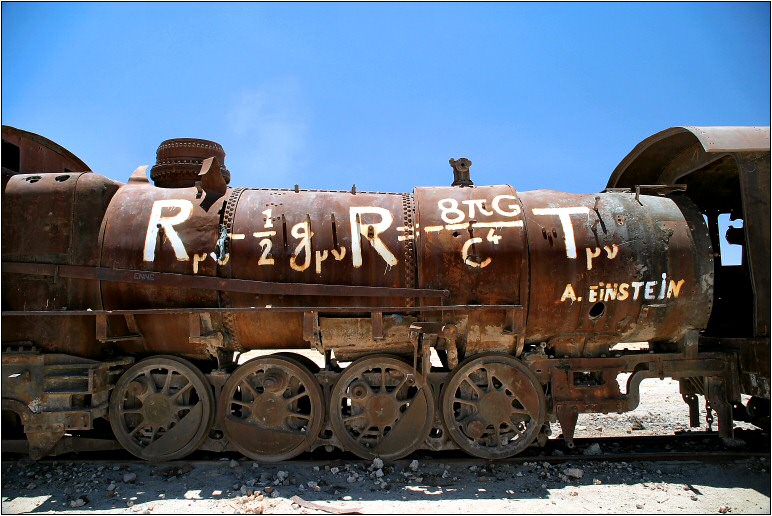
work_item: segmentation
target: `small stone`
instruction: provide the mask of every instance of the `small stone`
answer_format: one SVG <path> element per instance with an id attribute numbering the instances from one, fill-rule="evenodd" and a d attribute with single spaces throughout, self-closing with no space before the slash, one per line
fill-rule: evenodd
<path id="1" fill-rule="evenodd" d="M 372 468 L 378 470 L 376 469 L 381 469 L 384 465 L 383 460 L 377 457 L 373 460 L 372 464 Z"/>
<path id="2" fill-rule="evenodd" d="M 222 491 L 220 490 L 214 490 L 212 493 L 211 497 L 221 497 L 222 495 Z"/>
<path id="3" fill-rule="evenodd" d="M 341 499 L 344 501 L 349 501 L 353 500 L 352 496 L 348 495 L 344 495 Z"/>
<path id="4" fill-rule="evenodd" d="M 375 473 L 376 478 L 382 478 L 384 475 L 384 473 L 382 469 L 380 468 L 376 470 Z"/>
<path id="5" fill-rule="evenodd" d="M 34 489 L 38 486 L 33 482 L 31 482 L 27 484 L 26 488 L 29 489 Z"/>
<path id="6" fill-rule="evenodd" d="M 313 471 L 318 472 L 320 471 L 320 467 L 318 466 L 314 466 L 313 469 Z"/>
<path id="7" fill-rule="evenodd" d="M 722 514 L 727 514 L 725 513 L 731 512 L 731 507 L 726 505 L 723 505 L 719 507 L 718 512 Z"/>
<path id="8" fill-rule="evenodd" d="M 576 468 L 568 468 L 564 470 L 563 469 L 563 474 L 570 478 L 581 479 L 583 476 L 583 470 Z"/>
<path id="9" fill-rule="evenodd" d="M 602 453 L 601 447 L 598 443 L 594 443 L 583 451 L 583 454 L 587 456 L 592 456 L 601 455 Z"/>
<path id="10" fill-rule="evenodd" d="M 274 490 L 274 488 L 270 486 L 267 486 L 263 489 L 265 493 L 270 495 Z"/>
<path id="11" fill-rule="evenodd" d="M 642 422 L 638 418 L 634 418 L 631 426 L 631 430 L 636 431 L 642 430 L 645 428 Z"/>
<path id="12" fill-rule="evenodd" d="M 450 475 L 449 474 L 448 470 L 444 470 L 442 474 L 442 478 L 446 478 Z"/>
<path id="13" fill-rule="evenodd" d="M 409 465 L 409 468 L 413 471 L 417 471 L 419 466 L 419 464 L 418 460 L 414 459 Z"/>
<path id="14" fill-rule="evenodd" d="M 278 490 L 274 490 L 271 494 L 271 498 L 275 498 L 279 496 L 279 492 Z"/>
<path id="15" fill-rule="evenodd" d="M 123 475 L 123 482 L 126 483 L 133 483 L 136 481 L 137 477 L 138 476 L 134 473 L 132 472 L 128 472 Z"/>
<path id="16" fill-rule="evenodd" d="M 601 485 L 602 483 L 600 479 L 593 479 L 593 484 L 596 485 Z"/>
<path id="17" fill-rule="evenodd" d="M 239 464 L 237 460 L 232 459 L 229 464 L 230 468 L 234 468 L 238 467 Z"/>
<path id="18" fill-rule="evenodd" d="M 330 471 L 332 474 L 336 474 L 341 470 L 337 467 L 332 467 L 331 469 L 330 467 Z"/>
<path id="19" fill-rule="evenodd" d="M 523 475 L 523 473 L 519 471 L 516 474 L 517 477 L 522 477 Z"/>
<path id="20" fill-rule="evenodd" d="M 697 501 L 698 499 L 699 498 L 695 495 L 691 495 L 691 497 L 690 497 L 692 501 Z"/>
<path id="21" fill-rule="evenodd" d="M 640 504 L 636 504 L 636 508 L 639 509 L 643 509 L 644 505 L 639 503 Z"/>
<path id="22" fill-rule="evenodd" d="M 553 456 L 564 456 L 565 454 L 564 452 L 558 449 L 554 449 L 552 453 Z"/>
<path id="23" fill-rule="evenodd" d="M 82 497 L 80 497 L 70 502 L 70 506 L 74 508 L 82 507 L 82 506 L 86 505 L 87 501 Z"/>
<path id="24" fill-rule="evenodd" d="M 134 502 L 130 500 L 129 501 L 128 500 L 126 504 L 127 506 L 128 507 L 132 507 L 134 504 Z"/>

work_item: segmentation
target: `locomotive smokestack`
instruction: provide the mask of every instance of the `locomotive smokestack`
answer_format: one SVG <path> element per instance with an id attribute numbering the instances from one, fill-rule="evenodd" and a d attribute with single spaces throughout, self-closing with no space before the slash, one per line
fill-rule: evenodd
<path id="1" fill-rule="evenodd" d="M 475 185 L 470 178 L 470 169 L 472 162 L 466 158 L 461 158 L 457 160 L 451 158 L 449 162 L 454 171 L 454 180 L 451 186 L 456 187 L 472 187 Z"/>
<path id="2" fill-rule="evenodd" d="M 190 138 L 178 138 L 163 141 L 157 149 L 157 160 L 151 171 L 151 178 L 154 182 L 155 186 L 163 188 L 172 188 L 191 187 L 195 185 L 204 160 L 211 157 L 216 157 L 226 184 L 230 182 L 230 173 L 225 166 L 225 153 L 221 145 L 213 141 Z"/>

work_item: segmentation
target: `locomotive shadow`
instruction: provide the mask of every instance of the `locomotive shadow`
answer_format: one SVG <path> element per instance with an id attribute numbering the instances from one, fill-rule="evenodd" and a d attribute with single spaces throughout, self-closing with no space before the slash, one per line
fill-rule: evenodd
<path id="1" fill-rule="evenodd" d="M 220 460 L 191 463 L 182 461 L 153 465 L 142 463 L 115 463 L 101 469 L 95 464 L 38 463 L 3 461 L 2 513 L 7 514 L 53 512 L 119 512 L 154 513 L 223 510 L 223 503 L 230 508 L 226 512 L 248 512 L 261 507 L 271 513 L 284 506 L 293 512 L 319 512 L 288 505 L 293 497 L 331 509 L 374 511 L 366 509 L 368 502 L 385 503 L 394 510 L 403 502 L 458 501 L 465 511 L 476 512 L 474 501 L 497 501 L 496 506 L 520 500 L 542 500 L 548 503 L 567 502 L 584 490 L 613 492 L 616 486 L 634 486 L 637 494 L 626 502 L 645 504 L 646 510 L 654 510 L 666 497 L 677 496 L 694 505 L 711 488 L 753 490 L 770 500 L 769 457 L 750 459 L 719 466 L 697 462 L 650 462 L 620 463 L 577 460 L 551 465 L 536 458 L 525 464 L 459 459 L 433 459 L 410 468 L 413 457 L 385 464 L 382 470 L 385 487 L 376 484 L 376 471 L 370 462 L 353 459 L 320 460 L 316 457 L 304 456 L 297 460 L 279 464 L 259 464 L 246 460 L 235 460 L 235 456 Z M 564 472 L 570 468 L 581 472 L 581 478 L 566 477 Z M 217 500 L 219 509 L 205 508 L 206 503 Z M 109 497 L 106 486 L 115 484 L 115 492 Z M 586 495 L 575 499 L 580 504 L 587 499 Z M 609 500 L 611 510 L 618 500 Z"/>

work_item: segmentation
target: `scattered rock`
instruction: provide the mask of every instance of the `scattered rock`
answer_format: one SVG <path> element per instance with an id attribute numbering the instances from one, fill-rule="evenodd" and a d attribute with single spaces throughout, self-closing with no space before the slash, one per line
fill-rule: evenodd
<path id="1" fill-rule="evenodd" d="M 87 504 L 87 499 L 84 498 L 86 497 L 80 497 L 76 499 L 71 501 L 70 504 L 71 507 L 76 508 L 81 507 Z"/>
<path id="2" fill-rule="evenodd" d="M 723 505 L 719 507 L 718 512 L 721 514 L 725 514 L 732 511 L 730 510 L 732 510 L 730 506 L 726 505 Z"/>
<path id="3" fill-rule="evenodd" d="M 583 451 L 583 454 L 587 456 L 593 456 L 600 455 L 603 453 L 599 444 L 598 443 L 594 443 Z"/>
<path id="4" fill-rule="evenodd" d="M 238 467 L 239 464 L 237 460 L 232 459 L 229 464 L 231 468 L 235 468 Z"/>
<path id="5" fill-rule="evenodd" d="M 381 469 L 384 465 L 383 460 L 377 457 L 373 460 L 372 465 L 372 469 L 376 470 Z"/>
<path id="6" fill-rule="evenodd" d="M 570 478 L 580 479 L 582 478 L 584 473 L 583 470 L 576 468 L 566 468 L 568 469 L 563 470 L 563 474 Z"/>
<path id="7" fill-rule="evenodd" d="M 409 465 L 409 468 L 413 471 L 417 471 L 419 466 L 419 464 L 418 460 L 414 459 Z"/>
<path id="8" fill-rule="evenodd" d="M 126 483 L 135 483 L 137 476 L 134 472 L 128 472 L 123 475 L 123 482 Z"/>

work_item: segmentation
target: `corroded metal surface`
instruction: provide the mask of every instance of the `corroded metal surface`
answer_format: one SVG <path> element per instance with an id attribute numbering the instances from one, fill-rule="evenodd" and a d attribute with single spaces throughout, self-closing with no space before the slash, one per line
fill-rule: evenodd
<path id="1" fill-rule="evenodd" d="M 531 263 L 530 272 L 531 289 L 527 325 L 527 342 L 546 342 L 558 356 L 598 356 L 608 350 L 608 346 L 621 342 L 677 340 L 689 329 L 704 327 L 711 312 L 713 279 L 712 251 L 704 222 L 698 214 L 688 219 L 680 207 L 689 201 L 629 193 L 612 193 L 592 195 L 557 194 L 547 191 L 522 192 Z"/>

